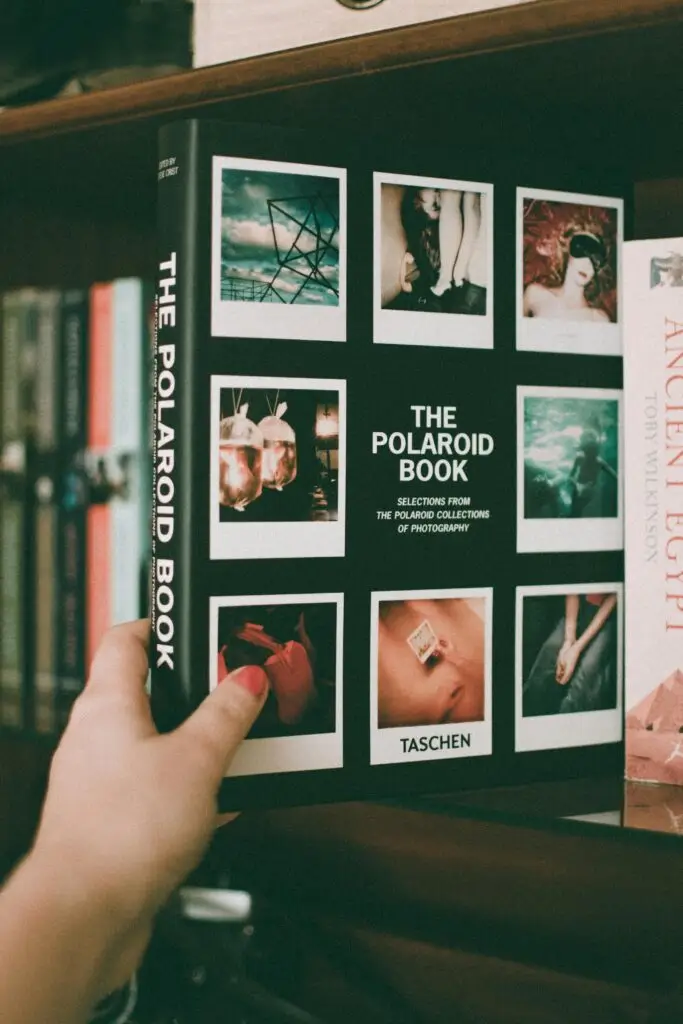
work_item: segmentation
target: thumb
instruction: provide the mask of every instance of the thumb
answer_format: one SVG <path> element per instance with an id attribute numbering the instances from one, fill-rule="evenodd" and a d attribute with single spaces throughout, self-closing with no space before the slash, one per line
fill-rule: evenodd
<path id="1" fill-rule="evenodd" d="M 261 711 L 267 695 L 269 683 L 267 675 L 261 667 L 248 665 L 240 668 L 229 674 L 178 729 L 178 735 L 195 747 L 199 747 L 209 756 L 210 770 L 215 777 L 216 786 L 222 780 L 237 749 Z"/>

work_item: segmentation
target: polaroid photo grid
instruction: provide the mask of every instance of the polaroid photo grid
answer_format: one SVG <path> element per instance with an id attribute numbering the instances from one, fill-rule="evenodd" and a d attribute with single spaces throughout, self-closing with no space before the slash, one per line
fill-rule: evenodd
<path id="1" fill-rule="evenodd" d="M 343 616 L 344 594 L 298 594 L 292 595 L 210 597 L 209 684 L 211 692 L 219 685 L 219 616 L 222 609 L 257 608 L 295 606 L 331 606 L 335 613 L 334 678 L 327 681 L 327 689 L 333 682 L 334 688 L 332 710 L 333 728 L 319 733 L 304 731 L 297 735 L 297 723 L 291 724 L 292 715 L 284 715 L 290 722 L 289 734 L 245 739 L 237 751 L 226 777 L 232 777 L 342 768 L 343 764 Z M 275 669 L 274 681 L 271 679 L 271 699 L 283 707 L 282 699 L 292 701 L 291 675 L 278 685 L 279 678 Z M 305 657 L 303 646 L 297 642 L 295 651 L 291 650 L 292 645 L 280 645 L 285 662 L 293 662 L 295 671 L 301 674 L 300 660 Z M 247 624 L 245 631 L 257 632 L 263 628 L 259 623 Z M 273 674 L 267 663 L 265 669 L 268 674 Z"/>
<path id="2" fill-rule="evenodd" d="M 375 592 L 371 594 L 370 721 L 370 760 L 372 765 L 460 758 L 492 754 L 492 588 Z"/>
<path id="3" fill-rule="evenodd" d="M 483 349 L 493 349 L 493 185 L 449 179 L 381 173 L 374 173 L 374 269 L 373 298 L 375 343 Z M 442 276 L 440 266 L 448 267 Z"/>
<path id="4" fill-rule="evenodd" d="M 215 337 L 230 337 L 309 340 L 344 342 L 346 338 L 346 170 L 341 168 L 217 156 L 213 157 L 212 206 L 211 334 Z"/>
<path id="5" fill-rule="evenodd" d="M 516 588 L 515 717 L 515 751 L 520 752 L 589 746 L 619 742 L 623 735 L 623 583 L 603 583 L 524 586 Z M 564 610 L 560 602 L 535 639 L 525 636 L 524 601 L 533 598 L 564 598 L 576 596 L 586 607 L 579 615 L 579 628 L 585 630 L 594 621 L 601 623 L 595 634 L 580 656 L 567 683 L 561 687 L 554 679 L 564 640 Z M 577 693 L 571 693 L 572 682 L 578 687 Z M 616 604 L 603 606 L 605 601 L 612 602 L 616 596 Z M 587 706 L 594 706 L 596 710 L 581 710 Z M 525 644 L 529 646 L 525 660 Z"/>
<path id="6" fill-rule="evenodd" d="M 211 377 L 210 559 L 240 559 L 344 557 L 345 550 L 346 480 L 346 384 L 344 380 L 220 375 Z M 228 416 L 222 415 L 221 406 L 228 398 Z M 302 449 L 297 455 L 297 439 Z"/>
<path id="7" fill-rule="evenodd" d="M 518 350 L 586 355 L 622 356 L 623 294 L 622 265 L 624 204 L 622 199 L 519 187 L 517 191 L 517 284 L 516 292 L 517 344 Z"/>
<path id="8" fill-rule="evenodd" d="M 622 550 L 624 535 L 623 510 L 623 440 L 622 391 L 614 389 L 520 386 L 517 390 L 517 551 L 525 553 L 566 552 Z"/>

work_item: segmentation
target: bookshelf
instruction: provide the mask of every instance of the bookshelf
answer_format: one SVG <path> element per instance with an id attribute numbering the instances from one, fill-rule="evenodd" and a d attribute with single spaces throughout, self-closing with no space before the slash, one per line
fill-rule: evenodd
<path id="1" fill-rule="evenodd" d="M 0 291 L 24 284 L 68 286 L 124 275 L 153 276 L 154 264 L 156 126 L 173 116 L 195 114 L 238 121 L 256 119 L 313 128 L 324 118 L 352 140 L 377 126 L 399 133 L 453 131 L 455 141 L 498 142 L 503 149 L 524 140 L 545 140 L 557 153 L 565 146 L 583 146 L 588 160 L 602 159 L 623 170 L 635 185 L 635 236 L 683 233 L 683 136 L 677 124 L 683 91 L 683 4 L 678 0 L 537 0 L 520 6 L 265 56 L 94 94 L 0 112 Z M 4 735 L 0 737 L 0 873 L 28 844 L 39 808 L 51 750 L 49 743 Z M 298 811 L 281 829 L 291 843 L 308 842 L 328 827 Z M 504 846 L 504 836 L 476 837 L 470 824 L 472 862 L 486 854 L 493 869 L 499 862 L 492 848 Z M 559 840 L 548 840 L 548 858 L 579 855 L 559 853 Z M 519 838 L 515 856 L 524 861 L 525 840 Z M 336 814 L 341 842 L 345 831 L 340 814 Z M 586 877 L 577 871 L 573 881 L 579 888 Z M 495 883 L 501 904 L 505 902 L 502 883 Z"/>

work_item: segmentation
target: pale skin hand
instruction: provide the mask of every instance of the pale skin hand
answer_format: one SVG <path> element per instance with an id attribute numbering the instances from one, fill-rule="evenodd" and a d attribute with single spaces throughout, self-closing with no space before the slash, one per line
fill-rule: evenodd
<path id="1" fill-rule="evenodd" d="M 85 1021 L 94 1002 L 126 982 L 139 964 L 149 939 L 155 914 L 199 862 L 217 824 L 217 792 L 231 759 L 262 707 L 269 687 L 263 670 L 250 666 L 230 675 L 177 731 L 160 737 L 154 727 L 146 694 L 148 622 L 119 626 L 107 634 L 94 660 L 88 685 L 76 703 L 68 726 L 52 763 L 48 791 L 34 848 L 0 893 L 0 1020 L 13 1024 L 67 1024 Z"/>
<path id="2" fill-rule="evenodd" d="M 558 655 L 556 675 L 556 681 L 561 685 L 567 685 L 571 680 L 581 655 L 591 641 L 598 633 L 616 606 L 617 594 L 610 594 L 602 601 L 590 623 L 579 639 L 576 638 L 576 625 L 578 614 L 579 598 L 575 595 L 569 595 L 566 599 L 566 614 L 565 641 Z M 573 618 L 573 627 L 569 620 L 571 614 Z"/>

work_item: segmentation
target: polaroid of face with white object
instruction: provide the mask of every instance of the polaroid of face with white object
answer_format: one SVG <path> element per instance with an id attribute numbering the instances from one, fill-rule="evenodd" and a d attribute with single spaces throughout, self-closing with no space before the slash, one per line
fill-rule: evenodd
<path id="1" fill-rule="evenodd" d="M 622 199 L 526 188 L 517 188 L 517 349 L 568 354 L 622 356 L 623 300 L 621 274 L 624 205 Z"/>
<path id="2" fill-rule="evenodd" d="M 346 341 L 346 170 L 339 168 L 215 156 L 213 162 L 212 211 L 211 331 L 213 338 L 228 337 L 332 341 Z"/>
<path id="3" fill-rule="evenodd" d="M 371 765 L 490 755 L 492 751 L 492 588 L 456 589 L 455 590 L 380 592 L 371 593 L 370 733 Z"/>
<path id="4" fill-rule="evenodd" d="M 515 749 L 519 752 L 599 745 L 619 742 L 623 735 L 623 583 L 604 583 L 543 585 L 518 587 L 516 595 L 515 726 Z"/>
<path id="5" fill-rule="evenodd" d="M 235 755 L 227 774 L 231 777 L 341 768 L 343 764 L 343 615 L 344 598 L 342 594 L 302 594 L 296 595 L 210 597 L 209 682 L 210 691 L 224 683 L 231 673 L 252 665 L 262 669 L 268 678 L 269 692 L 262 711 Z"/>
<path id="6" fill-rule="evenodd" d="M 374 173 L 374 343 L 488 349 L 493 348 L 493 185 L 459 180 Z"/>
<path id="7" fill-rule="evenodd" d="M 622 550 L 624 541 L 623 504 L 623 442 L 622 391 L 610 389 L 521 386 L 517 388 L 517 551 L 522 552 L 569 552 Z"/>
<path id="8" fill-rule="evenodd" d="M 344 380 L 220 375 L 211 378 L 210 558 L 215 559 L 317 558 L 345 556 L 346 471 L 346 386 Z"/>

